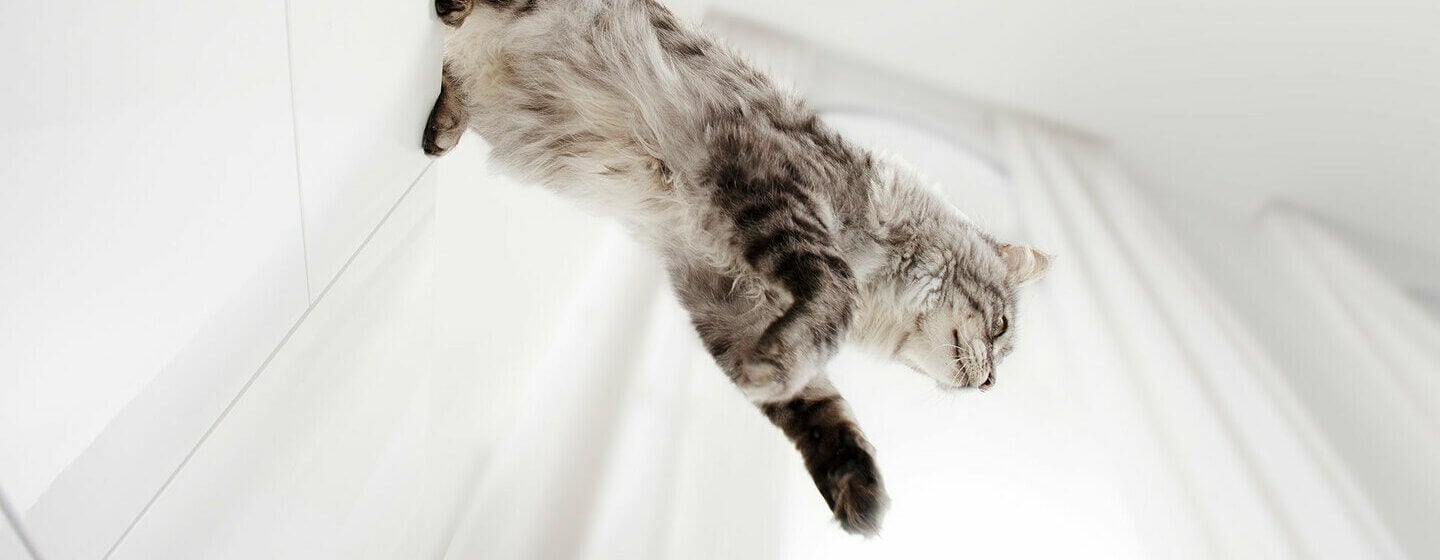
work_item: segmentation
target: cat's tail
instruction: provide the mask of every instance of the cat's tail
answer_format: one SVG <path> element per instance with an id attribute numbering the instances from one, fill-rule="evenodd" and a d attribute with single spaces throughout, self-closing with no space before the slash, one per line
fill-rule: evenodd
<path id="1" fill-rule="evenodd" d="M 824 378 L 818 378 L 791 401 L 761 405 L 761 409 L 771 421 L 783 431 L 801 453 L 808 471 L 838 521 L 847 532 L 872 537 L 878 535 L 889 500 L 874 458 L 874 451 L 864 436 L 844 400 Z"/>

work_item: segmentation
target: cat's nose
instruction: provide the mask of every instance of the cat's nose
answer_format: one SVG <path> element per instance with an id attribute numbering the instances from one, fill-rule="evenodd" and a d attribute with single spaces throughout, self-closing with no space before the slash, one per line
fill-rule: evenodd
<path id="1" fill-rule="evenodd" d="M 992 371 L 987 377 L 985 381 L 978 387 L 982 390 L 987 390 L 993 386 L 995 382 L 995 377 Z"/>

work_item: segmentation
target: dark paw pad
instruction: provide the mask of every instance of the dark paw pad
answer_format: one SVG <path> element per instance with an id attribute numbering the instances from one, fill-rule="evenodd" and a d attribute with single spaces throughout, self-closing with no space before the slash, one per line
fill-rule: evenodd
<path id="1" fill-rule="evenodd" d="M 424 132 L 422 146 L 424 151 L 427 155 L 436 156 L 442 155 L 447 151 L 438 145 L 437 141 L 438 131 L 434 126 L 427 126 Z"/>

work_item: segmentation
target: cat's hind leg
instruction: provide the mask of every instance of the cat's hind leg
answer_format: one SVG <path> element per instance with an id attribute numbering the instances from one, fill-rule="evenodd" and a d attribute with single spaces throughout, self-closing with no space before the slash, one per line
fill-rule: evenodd
<path id="1" fill-rule="evenodd" d="M 464 101 L 463 92 L 459 82 L 447 66 L 442 77 L 441 91 L 433 107 L 423 134 L 423 148 L 426 154 L 439 157 L 455 147 L 469 124 L 470 116 Z"/>
<path id="2" fill-rule="evenodd" d="M 760 405 L 762 412 L 787 435 L 802 455 L 806 468 L 837 520 L 847 532 L 868 536 L 877 536 L 889 500 L 874 458 L 874 451 L 864 436 L 844 400 L 825 377 L 817 377 L 798 394 L 788 401 Z"/>

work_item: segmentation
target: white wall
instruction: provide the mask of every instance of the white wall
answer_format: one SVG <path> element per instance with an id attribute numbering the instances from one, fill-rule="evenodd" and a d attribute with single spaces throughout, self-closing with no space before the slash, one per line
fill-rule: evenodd
<path id="1" fill-rule="evenodd" d="M 133 0 L 102 5 L 7 4 L 0 8 L 0 66 L 12 86 L 0 94 L 0 148 L 6 155 L 0 174 L 0 470 L 0 482 L 29 537 L 44 558 L 99 558 L 126 534 L 152 526 L 148 516 L 183 498 L 192 462 L 237 448 L 233 441 L 209 439 L 244 428 L 239 411 L 266 406 L 244 391 L 269 384 L 294 385 L 313 370 L 285 366 L 284 357 L 363 343 L 374 354 L 404 356 L 415 349 L 375 334 L 429 320 L 380 313 L 363 319 L 372 329 L 348 330 L 311 321 L 339 273 L 407 189 L 433 190 L 433 176 L 417 185 L 430 163 L 419 150 L 420 131 L 439 85 L 440 27 L 430 3 L 393 0 L 360 5 L 323 0 L 266 1 L 229 5 Z M 405 284 L 363 276 L 349 281 L 368 295 L 329 302 L 330 313 L 354 312 L 385 301 L 423 303 Z M 430 243 L 417 233 L 371 259 L 401 268 L 414 264 L 397 256 Z M 282 456 L 286 426 L 270 426 L 256 455 Z M 342 409 L 356 402 L 321 393 L 305 407 Z M 342 377 L 360 364 L 342 359 L 324 371 Z M 434 197 L 421 196 L 408 212 L 426 217 Z M 369 444 L 403 441 L 375 436 Z"/>
<path id="2" fill-rule="evenodd" d="M 478 451 L 487 454 L 513 426 L 521 405 L 524 384 L 533 367 L 552 346 L 551 337 L 580 286 L 606 228 L 607 221 L 587 214 L 544 189 L 518 183 L 494 174 L 486 162 L 488 147 L 477 135 L 466 135 L 457 147 L 435 164 L 441 177 L 437 213 L 437 299 L 445 303 L 436 310 L 436 333 L 443 358 L 435 360 L 438 367 L 452 372 L 486 397 L 469 410 L 485 441 Z"/>
<path id="3" fill-rule="evenodd" d="M 208 354 L 256 348 L 247 367 L 207 372 L 217 385 L 250 373 L 306 305 L 290 109 L 283 3 L 273 2 L 225 12 L 186 6 L 163 12 L 156 6 L 114 4 L 87 9 L 46 4 L 8 4 L 2 9 L 5 73 L 18 87 L 6 88 L 0 146 L 6 155 L 0 199 L 0 309 L 0 361 L 7 388 L 0 395 L 1 479 L 20 510 L 28 510 L 117 414 L 190 345 L 209 345 Z M 218 319 L 226 334 L 206 330 Z"/>
<path id="4" fill-rule="evenodd" d="M 1434 470 L 1440 459 L 1434 423 L 1415 416 L 1411 402 L 1428 402 L 1433 415 L 1435 394 L 1406 395 L 1390 379 L 1400 368 L 1373 353 L 1387 348 L 1368 344 L 1351 319 L 1337 320 L 1328 307 L 1332 304 L 1310 287 L 1309 272 L 1295 267 L 1285 249 L 1253 219 L 1242 217 L 1196 197 L 1183 197 L 1160 205 L 1170 224 L 1236 313 L 1245 321 L 1248 331 L 1280 368 L 1315 423 L 1397 539 L 1414 558 L 1430 557 L 1440 550 L 1440 536 L 1433 529 L 1440 516 L 1440 485 L 1435 484 Z M 1377 294 L 1359 293 L 1354 296 L 1365 300 Z M 1357 343 L 1372 346 L 1356 352 Z"/>

